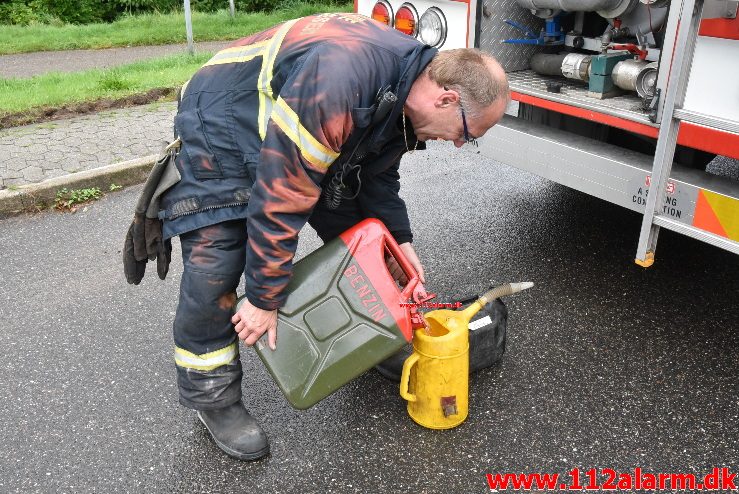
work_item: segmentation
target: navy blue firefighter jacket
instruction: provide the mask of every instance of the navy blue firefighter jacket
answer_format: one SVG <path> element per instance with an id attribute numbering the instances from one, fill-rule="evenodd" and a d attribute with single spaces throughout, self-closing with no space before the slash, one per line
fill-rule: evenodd
<path id="1" fill-rule="evenodd" d="M 319 14 L 287 22 L 238 41 L 215 55 L 184 86 L 174 127 L 183 144 L 176 163 L 183 179 L 162 197 L 163 234 L 167 238 L 224 221 L 246 218 L 248 235 L 246 266 L 246 296 L 253 305 L 271 311 L 284 303 L 284 289 L 289 280 L 299 232 L 312 213 L 331 174 L 344 162 L 368 127 L 358 200 L 367 216 L 381 219 L 399 243 L 413 240 L 405 205 L 399 196 L 398 169 L 401 156 L 407 150 L 401 123 L 401 110 L 412 84 L 434 56 L 437 51 L 391 28 L 355 13 Z M 382 121 L 370 125 L 372 110 L 378 91 L 387 86 L 399 99 Z M 409 125 L 408 145 L 415 146 L 417 141 Z"/>

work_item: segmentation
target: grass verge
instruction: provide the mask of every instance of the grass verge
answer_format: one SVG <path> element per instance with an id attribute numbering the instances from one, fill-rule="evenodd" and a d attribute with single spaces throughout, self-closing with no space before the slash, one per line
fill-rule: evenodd
<path id="1" fill-rule="evenodd" d="M 199 53 L 192 56 L 184 54 L 137 62 L 110 69 L 95 69 L 73 73 L 50 73 L 26 79 L 0 79 L 0 128 L 15 126 L 66 116 L 70 113 L 82 113 L 147 103 L 152 101 L 173 99 L 177 89 L 201 66 L 211 57 L 211 53 Z"/>
<path id="2" fill-rule="evenodd" d="M 25 79 L 0 79 L 0 115 L 25 111 L 37 107 L 52 107 L 72 103 L 87 102 L 105 98 L 118 98 L 138 93 L 142 93 L 155 88 L 173 88 L 181 86 L 200 67 L 211 57 L 213 53 L 198 53 L 192 56 L 185 54 L 175 55 L 123 65 L 112 69 L 94 69 L 71 73 L 49 73 Z"/>
<path id="3" fill-rule="evenodd" d="M 186 42 L 186 37 L 183 12 L 167 14 L 149 14 L 129 16 L 108 24 L 71 25 L 53 26 L 49 25 L 15 26 L 2 25 L 0 31 L 0 55 L 18 53 L 79 49 L 96 49 L 125 46 L 168 44 Z M 193 12 L 193 28 L 195 41 L 233 40 L 264 29 L 283 21 L 320 12 L 352 11 L 352 4 L 335 5 L 320 3 L 296 1 L 274 12 L 268 13 L 237 13 L 233 19 L 226 10 L 215 13 Z"/>

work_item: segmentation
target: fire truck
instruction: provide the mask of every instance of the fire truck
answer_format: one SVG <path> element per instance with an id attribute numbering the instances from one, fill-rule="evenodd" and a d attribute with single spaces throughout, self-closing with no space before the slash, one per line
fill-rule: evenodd
<path id="1" fill-rule="evenodd" d="M 738 1 L 720 0 L 409 0 L 355 0 L 355 11 L 389 25 L 428 44 L 443 49 L 475 47 L 492 54 L 507 71 L 512 99 L 503 120 L 478 141 L 481 154 L 643 214 L 635 261 L 644 268 L 653 265 L 659 230 L 665 228 L 739 254 L 739 43 Z"/>

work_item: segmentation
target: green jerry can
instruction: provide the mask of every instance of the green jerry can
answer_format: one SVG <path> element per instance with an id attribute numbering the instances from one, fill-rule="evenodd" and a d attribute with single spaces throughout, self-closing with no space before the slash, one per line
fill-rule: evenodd
<path id="1" fill-rule="evenodd" d="M 284 305 L 278 312 L 277 349 L 273 352 L 268 345 L 266 332 L 255 345 L 256 352 L 291 405 L 299 410 L 309 408 L 338 389 L 402 348 L 412 338 L 414 310 L 408 303 L 415 291 L 422 289 L 416 272 L 386 228 L 378 219 L 366 219 L 294 264 L 291 280 L 286 288 L 288 296 Z M 409 279 L 409 283 L 401 290 L 388 271 L 385 260 L 386 254 L 394 257 Z"/>

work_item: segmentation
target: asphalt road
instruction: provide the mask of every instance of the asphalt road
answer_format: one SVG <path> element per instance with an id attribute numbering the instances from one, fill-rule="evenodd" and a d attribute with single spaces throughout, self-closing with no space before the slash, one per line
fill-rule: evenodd
<path id="1" fill-rule="evenodd" d="M 113 193 L 76 214 L 44 213 L 0 221 L 0 347 L 4 349 L 0 373 L 0 492 L 296 492 L 489 493 L 485 473 L 548 472 L 610 468 L 621 471 L 709 473 L 713 467 L 739 468 L 739 257 L 670 232 L 662 232 L 655 265 L 647 271 L 633 264 L 640 221 L 639 215 L 479 157 L 471 151 L 434 143 L 429 150 L 405 158 L 402 192 L 412 213 L 417 249 L 425 262 L 429 287 L 447 302 L 506 281 L 535 281 L 536 288 L 507 300 L 510 311 L 508 350 L 501 364 L 472 377 L 469 420 L 448 432 L 427 430 L 410 421 L 396 387 L 371 371 L 306 412 L 291 409 L 252 350 L 243 351 L 245 401 L 271 437 L 272 457 L 255 463 L 241 463 L 220 454 L 193 413 L 177 404 L 171 328 L 182 264 L 176 260 L 164 283 L 150 271 L 141 286 L 127 286 L 121 272 L 120 247 L 140 187 Z M 312 231 L 301 236 L 301 254 L 318 246 Z"/>

